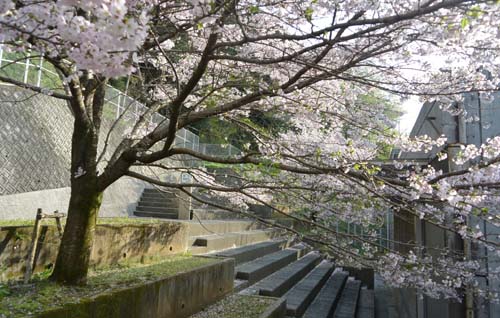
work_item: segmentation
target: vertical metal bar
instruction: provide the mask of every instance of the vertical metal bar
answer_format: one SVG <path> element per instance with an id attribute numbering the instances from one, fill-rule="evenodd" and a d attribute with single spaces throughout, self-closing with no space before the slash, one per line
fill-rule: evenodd
<path id="1" fill-rule="evenodd" d="M 30 62 L 29 56 L 27 59 L 26 57 L 25 64 L 25 69 L 23 82 L 26 83 L 27 83 L 28 79 L 28 75 Z"/>
<path id="2" fill-rule="evenodd" d="M 116 119 L 118 119 L 120 115 L 120 104 L 118 103 L 116 103 Z M 112 92 L 112 96 L 110 97 L 113 97 L 113 95 L 115 92 L 114 93 L 114 88 L 110 91 Z M 110 102 L 112 100 L 111 98 Z"/>
<path id="3" fill-rule="evenodd" d="M 386 241 L 387 247 L 389 247 L 390 233 L 390 212 L 386 214 Z"/>
<path id="4" fill-rule="evenodd" d="M 37 84 L 36 84 L 39 88 L 41 84 L 42 73 L 43 63 L 43 57 L 44 56 L 40 57 L 39 70 L 38 68 Z"/>

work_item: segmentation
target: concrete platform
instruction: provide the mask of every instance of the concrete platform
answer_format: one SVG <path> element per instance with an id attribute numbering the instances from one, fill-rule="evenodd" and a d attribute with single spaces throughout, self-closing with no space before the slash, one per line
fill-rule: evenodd
<path id="1" fill-rule="evenodd" d="M 178 202 L 174 201 L 164 200 L 150 200 L 146 201 L 141 201 L 138 203 L 138 207 L 142 206 L 145 207 L 167 208 L 173 208 L 178 209 Z"/>
<path id="2" fill-rule="evenodd" d="M 333 264 L 328 261 L 323 261 L 317 266 L 303 279 L 284 295 L 286 299 L 287 309 L 287 316 L 300 317 L 304 314 L 306 309 L 311 303 L 327 280 L 333 270 Z"/>
<path id="3" fill-rule="evenodd" d="M 285 247 L 287 240 L 278 240 L 276 241 L 268 241 L 240 247 L 227 250 L 220 252 L 218 252 L 214 255 L 222 257 L 229 257 L 235 259 L 235 264 L 238 265 L 243 263 L 248 262 L 263 256 L 280 250 Z"/>
<path id="4" fill-rule="evenodd" d="M 283 267 L 291 263 L 297 259 L 298 250 L 292 249 L 285 249 L 285 250 L 266 255 L 262 257 L 252 261 L 243 264 L 239 266 L 235 269 L 237 279 L 241 279 L 248 280 L 250 284 L 252 284 L 273 273 Z"/>
<path id="5" fill-rule="evenodd" d="M 178 208 L 173 207 L 169 207 L 145 206 L 141 204 L 139 204 L 136 208 L 136 212 L 144 212 L 163 213 L 173 213 L 177 214 L 178 212 Z"/>
<path id="6" fill-rule="evenodd" d="M 308 308 L 304 314 L 303 318 L 330 318 L 335 309 L 340 297 L 343 288 L 348 276 L 347 272 L 334 272 L 327 281 L 314 300 Z"/>
<path id="7" fill-rule="evenodd" d="M 136 211 L 135 210 L 134 215 L 138 217 L 151 218 L 155 218 L 172 219 L 172 220 L 178 218 L 178 214 L 176 213 L 149 212 L 145 211 Z"/>
<path id="8" fill-rule="evenodd" d="M 202 220 L 201 222 L 198 220 L 178 220 L 183 223 L 188 226 L 188 237 L 195 237 L 220 233 L 238 232 L 251 230 L 262 229 L 265 227 L 258 222 L 245 220 Z"/>
<path id="9" fill-rule="evenodd" d="M 221 234 L 216 234 L 205 236 L 201 236 L 196 238 L 193 244 L 195 246 L 202 246 L 207 247 L 207 251 L 214 251 L 226 249 L 239 246 L 246 245 L 258 242 L 267 241 L 279 235 L 278 231 L 274 229 L 265 229 L 263 230 L 254 230 L 238 232 L 234 232 Z"/>
<path id="10" fill-rule="evenodd" d="M 311 252 L 298 260 L 281 269 L 259 282 L 256 287 L 259 291 L 259 294 L 263 296 L 280 297 L 284 295 L 288 290 L 310 272 L 321 260 L 321 256 L 317 253 Z"/>
<path id="11" fill-rule="evenodd" d="M 355 318 L 358 300 L 361 286 L 361 282 L 357 280 L 348 280 L 342 292 L 341 296 L 334 313 L 333 318 Z"/>

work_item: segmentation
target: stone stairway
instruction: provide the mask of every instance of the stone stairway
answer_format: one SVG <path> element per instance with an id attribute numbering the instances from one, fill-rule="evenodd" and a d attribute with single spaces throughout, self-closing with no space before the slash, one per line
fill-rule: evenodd
<path id="1" fill-rule="evenodd" d="M 178 218 L 179 202 L 175 192 L 165 192 L 157 190 L 158 189 L 145 188 L 142 194 L 135 211 L 133 215 L 140 217 L 151 217 L 155 218 L 176 219 Z"/>
<path id="2" fill-rule="evenodd" d="M 359 280 L 349 276 L 348 272 L 334 265 L 331 261 L 323 260 L 318 252 L 309 252 L 308 248 L 302 245 L 297 245 L 287 248 L 283 241 L 277 240 L 249 245 L 214 253 L 218 256 L 234 258 L 236 262 L 234 291 L 243 297 L 267 297 L 275 300 L 272 310 L 265 310 L 269 315 L 261 315 L 262 318 L 266 317 L 281 318 L 287 317 L 322 318 L 374 318 L 375 312 L 373 290 L 368 290 Z M 217 310 L 225 309 L 215 306 L 207 310 L 207 317 L 218 317 Z"/>

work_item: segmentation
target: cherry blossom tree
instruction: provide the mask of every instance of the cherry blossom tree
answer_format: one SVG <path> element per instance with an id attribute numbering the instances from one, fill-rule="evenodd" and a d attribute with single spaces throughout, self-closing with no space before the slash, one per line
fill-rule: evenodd
<path id="1" fill-rule="evenodd" d="M 468 226 L 464 220 L 472 213 L 497 226 L 499 221 L 492 213 L 497 202 L 495 192 L 499 185 L 500 139 L 491 139 L 479 148 L 466 147 L 456 159 L 459 164 L 474 163 L 462 170 L 445 173 L 429 168 L 411 171 L 376 161 L 383 145 L 395 145 L 406 151 L 430 150 L 443 146 L 446 140 L 398 136 L 389 128 L 392 124 L 384 99 L 417 95 L 423 99 L 460 100 L 465 92 L 490 93 L 499 79 L 498 3 L 494 1 L 462 0 L 313 0 L 309 1 L 255 0 L 155 0 L 60 0 L 46 1 L 24 0 L 0 0 L 0 42 L 13 51 L 31 51 L 41 55 L 57 69 L 64 84 L 65 93 L 31 85 L 3 76 L 0 80 L 68 101 L 75 117 L 72 143 L 71 194 L 68 219 L 52 278 L 61 283 L 74 284 L 85 283 L 96 220 L 104 190 L 120 178 L 126 176 L 141 179 L 161 187 L 177 188 L 201 202 L 253 217 L 247 209 L 248 203 L 259 203 L 307 225 L 310 231 L 302 232 L 279 225 L 300 238 L 318 245 L 341 262 L 375 268 L 394 286 L 415 286 L 430 296 L 461 298 L 461 288 L 471 287 L 477 264 L 454 251 L 442 249 L 438 258 L 422 255 L 420 246 L 409 244 L 410 252 L 403 253 L 387 244 L 380 244 L 375 235 L 388 212 L 409 214 L 498 252 L 498 244 Z M 112 150 L 105 167 L 98 169 L 98 143 L 102 120 L 106 83 L 124 78 L 134 87 L 132 94 L 149 106 L 116 148 Z M 175 133 L 209 117 L 237 125 L 253 136 L 256 145 L 234 156 L 214 156 L 174 145 Z M 162 164 L 165 158 L 174 159 L 190 158 L 231 167 L 238 175 L 238 184 L 221 182 L 201 166 L 189 167 Z M 294 127 L 274 134 L 248 120 L 251 111 L 271 112 Z M 143 166 L 192 174 L 193 181 L 188 183 L 166 182 L 136 169 Z M 337 231 L 334 224 L 340 221 L 353 222 L 363 227 L 363 236 Z M 435 71 L 428 57 L 440 57 L 449 72 Z M 169 119 L 152 127 L 149 118 L 159 111 Z M 230 204 L 219 205 L 200 193 L 226 198 Z M 284 206 L 294 208 L 295 214 L 285 214 Z M 472 70 L 487 68 L 493 76 Z M 366 96 L 382 96 L 378 101 Z M 446 222 L 450 216 L 459 222 Z"/>

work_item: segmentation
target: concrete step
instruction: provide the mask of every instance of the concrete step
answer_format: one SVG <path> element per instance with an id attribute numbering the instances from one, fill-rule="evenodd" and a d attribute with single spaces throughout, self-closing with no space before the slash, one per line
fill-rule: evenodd
<path id="1" fill-rule="evenodd" d="M 226 249 L 238 246 L 246 245 L 258 242 L 267 241 L 279 235 L 279 232 L 273 229 L 266 229 L 264 230 L 257 230 L 220 234 L 216 234 L 204 236 L 197 237 L 193 244 L 195 246 L 206 246 L 209 251 L 213 251 Z"/>
<path id="2" fill-rule="evenodd" d="M 374 292 L 373 290 L 365 289 L 361 289 L 357 308 L 356 318 L 374 318 L 375 316 L 375 309 Z"/>
<path id="3" fill-rule="evenodd" d="M 349 279 L 346 284 L 342 293 L 339 301 L 336 307 L 333 317 L 336 318 L 355 318 L 358 300 L 361 286 L 361 282 L 359 280 Z"/>
<path id="4" fill-rule="evenodd" d="M 298 250 L 294 249 L 286 249 L 281 251 L 280 251 L 269 254 L 262 257 L 238 266 L 235 270 L 236 274 L 236 279 L 241 279 L 248 280 L 250 285 L 273 273 L 283 267 L 291 263 L 297 259 L 298 254 Z"/>
<path id="5" fill-rule="evenodd" d="M 215 256 L 234 258 L 235 260 L 235 264 L 238 265 L 258 258 L 263 256 L 280 250 L 284 248 L 287 242 L 286 240 L 278 240 L 276 241 L 270 241 L 253 244 L 231 249 L 225 251 L 217 252 Z"/>
<path id="6" fill-rule="evenodd" d="M 321 260 L 321 256 L 317 253 L 311 252 L 298 260 L 281 269 L 257 283 L 256 288 L 261 296 L 280 297 L 284 295 L 288 290 L 310 272 Z"/>
<path id="7" fill-rule="evenodd" d="M 340 298 L 340 295 L 347 279 L 348 274 L 345 272 L 334 272 L 328 279 L 325 284 L 311 304 L 304 313 L 303 318 L 329 318 L 333 313 Z"/>
<path id="8" fill-rule="evenodd" d="M 178 209 L 176 208 L 159 207 L 141 206 L 140 205 L 136 207 L 136 211 L 141 212 L 146 212 L 161 213 L 165 213 L 169 214 L 171 213 L 176 214 L 178 213 Z"/>
<path id="9" fill-rule="evenodd" d="M 139 201 L 138 206 L 149 207 L 169 208 L 178 208 L 178 202 L 167 202 L 143 201 Z"/>
<path id="10" fill-rule="evenodd" d="M 309 274 L 284 295 L 286 299 L 287 309 L 287 316 L 300 317 L 304 314 L 306 309 L 311 303 L 327 280 L 333 270 L 333 264 L 328 261 L 322 261 L 319 265 L 314 268 Z"/>
<path id="11" fill-rule="evenodd" d="M 155 188 L 144 188 L 143 191 L 145 193 L 159 193 L 176 194 L 177 192 L 177 190 L 170 190 L 161 191 Z"/>
<path id="12" fill-rule="evenodd" d="M 168 200 L 176 199 L 177 197 L 175 194 L 171 193 L 166 193 L 161 192 L 155 193 L 151 193 L 143 192 L 141 198 L 144 199 L 170 199 Z"/>
<path id="13" fill-rule="evenodd" d="M 178 214 L 176 213 L 165 213 L 149 212 L 139 211 L 135 211 L 134 214 L 135 216 L 140 217 L 158 218 L 169 219 L 178 219 Z"/>
<path id="14" fill-rule="evenodd" d="M 212 210 L 194 209 L 193 211 L 195 216 L 197 216 L 199 220 L 215 220 L 236 219 L 250 219 L 241 214 L 223 210 Z M 196 219 L 196 217 L 192 218 Z"/>

